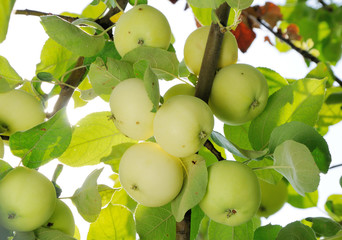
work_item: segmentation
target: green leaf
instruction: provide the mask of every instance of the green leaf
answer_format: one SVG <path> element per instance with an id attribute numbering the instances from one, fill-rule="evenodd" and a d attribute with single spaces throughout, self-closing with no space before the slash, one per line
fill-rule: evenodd
<path id="1" fill-rule="evenodd" d="M 230 7 L 235 9 L 242 10 L 248 8 L 253 2 L 253 0 L 226 0 L 226 1 L 229 5 Z"/>
<path id="2" fill-rule="evenodd" d="M 200 228 L 200 226 L 205 215 L 204 213 L 199 206 L 200 205 L 197 205 L 191 209 L 191 220 L 190 225 L 191 223 L 190 230 L 190 240 L 194 240 L 197 238 Z"/>
<path id="3" fill-rule="evenodd" d="M 78 27 L 68 22 L 57 16 L 53 15 L 47 16 L 41 16 L 41 22 L 47 34 L 58 43 L 73 52 L 80 56 L 90 57 L 96 54 L 101 51 L 105 44 L 105 39 L 103 35 L 96 35 L 92 36 L 83 31 Z"/>
<path id="4" fill-rule="evenodd" d="M 205 0 L 187 0 L 188 4 L 192 5 L 198 8 L 210 8 L 214 9 L 218 8 L 221 4 L 225 2 L 225 0 L 209 0 L 211 1 Z"/>
<path id="5" fill-rule="evenodd" d="M 71 68 L 76 61 L 78 56 L 64 47 L 59 44 L 55 41 L 53 39 L 49 38 L 45 43 L 42 49 L 40 56 L 40 63 L 36 67 L 36 75 L 42 72 L 49 73 L 56 79 L 60 79 L 65 72 Z"/>
<path id="6" fill-rule="evenodd" d="M 203 25 L 210 25 L 212 21 L 212 9 L 210 8 L 199 8 L 192 5 L 190 5 L 191 8 L 193 13 L 198 21 Z"/>
<path id="7" fill-rule="evenodd" d="M 101 196 L 98 190 L 97 180 L 103 169 L 96 169 L 88 175 L 81 187 L 77 189 L 71 198 L 72 201 L 76 207 L 79 213 L 86 221 L 91 222 L 95 222 L 98 217 L 101 211 L 102 202 L 101 200 Z"/>
<path id="8" fill-rule="evenodd" d="M 261 114 L 251 122 L 249 129 L 249 139 L 254 149 L 259 150 L 265 148 L 268 144 L 271 133 L 275 127 L 279 126 L 287 122 L 298 121 L 305 123 L 311 126 L 315 124 L 324 99 L 325 85 L 325 80 L 309 79 L 296 80 L 292 85 L 286 85 L 269 97 L 267 106 Z"/>
<path id="9" fill-rule="evenodd" d="M 175 53 L 167 51 L 163 49 L 145 46 L 141 46 L 127 53 L 122 59 L 133 64 L 139 61 L 144 60 L 148 61 L 150 64 L 150 66 L 159 79 L 172 80 L 178 76 L 178 70 L 179 62 Z"/>
<path id="10" fill-rule="evenodd" d="M 279 225 L 275 225 L 267 224 L 269 225 L 262 226 L 257 228 L 254 233 L 254 237 L 253 240 L 276 240 L 277 236 L 279 232 L 282 228 L 283 227 Z"/>
<path id="11" fill-rule="evenodd" d="M 37 239 L 34 232 L 32 231 L 28 231 L 30 232 L 16 232 L 14 237 L 13 240 L 35 240 Z"/>
<path id="12" fill-rule="evenodd" d="M 53 239 L 58 240 L 76 240 L 76 239 L 72 237 L 61 231 L 49 228 L 41 227 L 34 231 L 35 234 L 37 239 L 42 240 L 49 240 Z"/>
<path id="13" fill-rule="evenodd" d="M 136 234 L 135 223 L 133 218 L 133 214 L 125 207 L 121 205 L 117 205 L 109 204 L 106 208 L 102 209 L 100 214 L 98 218 L 95 222 L 91 224 L 88 232 L 87 239 L 115 240 L 120 240 L 124 239 L 131 240 L 136 239 Z"/>
<path id="14" fill-rule="evenodd" d="M 286 225 L 283 229 L 281 229 L 276 239 L 279 240 L 316 240 L 315 234 L 311 228 L 298 221 Z"/>
<path id="15" fill-rule="evenodd" d="M 108 186 L 103 184 L 99 184 L 98 187 L 98 191 L 101 197 L 102 201 L 102 202 L 101 206 L 103 207 L 110 203 L 113 195 L 115 193 L 116 189 L 114 189 Z"/>
<path id="16" fill-rule="evenodd" d="M 160 207 L 154 207 L 154 208 L 142 206 L 143 205 L 138 205 L 135 214 L 136 224 L 136 228 L 141 240 L 147 240 L 154 239 L 163 240 L 172 239 L 176 239 L 176 221 L 173 216 L 171 210 L 170 204 Z"/>
<path id="17" fill-rule="evenodd" d="M 209 224 L 209 232 L 208 232 L 210 240 L 253 240 L 254 231 L 259 225 L 260 227 L 260 222 L 258 218 L 253 218 L 246 223 L 233 227 L 227 225 L 221 224 L 211 220 Z"/>
<path id="18" fill-rule="evenodd" d="M 267 81 L 269 89 L 269 95 L 273 95 L 272 94 L 288 84 L 287 80 L 284 78 L 279 74 L 273 70 L 263 67 L 258 67 L 257 69 L 264 75 Z"/>
<path id="19" fill-rule="evenodd" d="M 110 118 L 111 114 L 110 112 L 96 112 L 88 115 L 79 121 L 74 128 L 70 145 L 64 153 L 59 159 L 64 164 L 75 167 L 77 166 L 94 165 L 100 163 L 102 158 L 108 156 L 111 152 L 113 146 L 123 143 L 132 142 L 137 142 L 120 133 L 116 128 L 113 122 Z"/>
<path id="20" fill-rule="evenodd" d="M 247 123 L 242 125 L 232 126 L 234 125 L 228 125 L 224 124 L 224 134 L 227 139 L 228 140 L 232 143 L 240 147 L 241 148 L 249 150 L 253 150 L 248 138 L 248 134 L 249 130 L 250 122 Z"/>
<path id="21" fill-rule="evenodd" d="M 145 90 L 147 91 L 148 95 L 148 96 L 153 104 L 153 109 L 151 109 L 152 112 L 156 112 L 158 108 L 160 99 L 159 86 L 158 78 L 157 77 L 152 70 L 149 62 L 145 60 L 142 60 L 137 62 L 133 64 L 134 71 L 136 76 L 144 81 Z"/>
<path id="22" fill-rule="evenodd" d="M 91 64 L 90 69 L 88 73 L 89 79 L 94 89 L 95 93 L 105 100 L 105 101 L 109 101 L 110 95 L 114 87 L 121 81 L 126 79 L 135 77 L 133 70 L 133 68 L 131 64 L 127 62 L 117 60 L 112 58 L 108 58 L 106 64 L 101 58 L 97 58 L 95 62 Z"/>
<path id="23" fill-rule="evenodd" d="M 0 3 L 0 30 L 1 28 L 0 35 L 0 43 L 4 41 L 6 38 L 8 27 L 9 22 L 12 10 L 15 3 L 15 0 L 2 0 Z"/>
<path id="24" fill-rule="evenodd" d="M 327 63 L 321 62 L 319 62 L 314 69 L 311 70 L 306 76 L 306 78 L 311 78 L 322 79 L 327 78 L 327 82 L 329 86 L 329 87 L 333 85 L 334 80 L 335 82 L 333 73 L 330 67 Z"/>
<path id="25" fill-rule="evenodd" d="M 218 145 L 226 149 L 233 154 L 242 158 L 251 159 L 257 159 L 264 156 L 268 151 L 268 149 L 266 149 L 262 151 L 258 151 L 248 150 L 242 149 L 236 146 L 224 137 L 221 133 L 214 131 L 211 134 L 211 139 Z"/>
<path id="26" fill-rule="evenodd" d="M 111 177 L 111 179 L 115 182 L 114 187 L 119 189 L 120 187 L 121 189 L 115 192 L 111 202 L 113 204 L 117 204 L 125 206 L 133 212 L 135 212 L 135 210 L 137 206 L 137 202 L 130 197 L 127 193 L 122 187 L 119 179 L 119 175 L 117 174 L 113 174 Z"/>
<path id="27" fill-rule="evenodd" d="M 342 102 L 335 102 L 333 103 L 328 101 L 332 101 L 330 97 L 336 94 L 338 95 L 342 95 L 342 91 L 341 87 L 334 87 L 332 88 L 328 88 L 326 92 L 326 99 L 319 113 L 319 118 L 317 122 L 317 126 L 320 127 L 328 127 L 337 123 L 341 121 L 342 119 Z"/>
<path id="28" fill-rule="evenodd" d="M 49 82 L 53 81 L 54 79 L 53 75 L 51 73 L 45 72 L 41 72 L 37 73 L 37 78 L 42 81 Z"/>
<path id="29" fill-rule="evenodd" d="M 258 169 L 256 170 L 258 171 L 254 171 L 258 178 L 262 179 L 263 180 L 272 184 L 275 184 L 280 181 L 283 176 L 274 169 L 269 169 L 268 166 L 273 166 L 274 162 L 272 159 L 268 158 L 265 158 L 259 161 L 250 161 L 248 164 L 249 167 Z"/>
<path id="30" fill-rule="evenodd" d="M 287 140 L 293 140 L 300 143 L 304 144 L 308 148 L 312 154 L 317 165 L 321 172 L 327 173 L 331 162 L 331 157 L 328 145 L 323 137 L 312 127 L 304 123 L 295 121 L 293 122 L 286 123 L 274 129 L 271 134 L 269 144 L 269 149 L 271 153 L 274 152 L 275 148 L 282 143 Z"/>
<path id="31" fill-rule="evenodd" d="M 112 149 L 111 153 L 109 155 L 102 158 L 101 161 L 102 162 L 111 166 L 113 172 L 118 173 L 119 171 L 119 166 L 121 158 L 125 151 L 130 147 L 136 143 L 130 142 L 126 142 L 128 143 L 124 143 L 113 146 Z"/>
<path id="32" fill-rule="evenodd" d="M 15 88 L 17 86 L 23 83 L 23 80 L 11 66 L 7 60 L 7 59 L 1 56 L 0 57 L 0 93 L 6 92 L 11 90 Z M 0 10 L 1 12 L 1 7 Z M 1 14 L 0 17 L 1 19 Z"/>
<path id="33" fill-rule="evenodd" d="M 318 192 L 317 190 L 313 192 L 307 193 L 306 192 L 304 196 L 299 195 L 296 191 L 291 185 L 292 184 L 288 184 L 288 198 L 287 202 L 290 204 L 294 207 L 304 209 L 312 207 L 316 207 L 318 202 Z"/>
<path id="34" fill-rule="evenodd" d="M 208 180 L 208 174 L 205 159 L 201 156 L 196 154 L 182 159 L 186 174 L 184 181 L 183 186 L 180 192 L 177 196 L 171 203 L 171 207 L 173 215 L 178 223 L 182 221 L 186 212 L 197 205 L 201 201 L 204 196 L 206 192 L 206 188 Z"/>
<path id="35" fill-rule="evenodd" d="M 105 11 L 107 7 L 105 3 L 101 1 L 98 1 L 95 5 L 91 3 L 85 8 L 83 10 L 81 14 L 83 17 L 96 19 L 102 15 Z"/>
<path id="36" fill-rule="evenodd" d="M 274 162 L 275 170 L 282 174 L 290 183 L 293 187 L 300 195 L 304 196 L 306 192 L 311 192 L 316 191 L 320 180 L 319 170 L 308 148 L 303 144 L 296 142 L 292 140 L 288 140 L 277 146 L 274 152 Z"/>
<path id="37" fill-rule="evenodd" d="M 26 131 L 14 133 L 10 138 L 9 144 L 12 154 L 21 158 L 24 165 L 30 168 L 36 168 L 62 155 L 70 143 L 72 133 L 65 109 L 63 109 L 58 112 L 50 119 Z"/>
<path id="38" fill-rule="evenodd" d="M 310 222 L 312 222 L 312 227 L 311 227 L 315 232 L 317 236 L 331 237 L 335 235 L 340 231 L 342 231 L 342 226 L 338 223 L 329 218 L 321 217 L 316 217 L 314 218 L 311 217 L 304 219 Z"/>
<path id="39" fill-rule="evenodd" d="M 328 197 L 326 202 L 325 205 L 325 209 L 328 213 L 330 217 L 332 217 L 335 221 L 340 222 L 342 221 L 342 195 L 340 194 L 333 194 Z"/>
<path id="40" fill-rule="evenodd" d="M 94 62 L 95 62 L 97 58 L 101 58 L 105 63 L 107 63 L 107 59 L 110 58 L 118 60 L 122 59 L 121 58 L 121 57 L 112 41 L 107 41 L 106 40 L 105 45 L 102 50 L 95 55 L 90 57 L 86 57 L 84 60 L 84 65 L 89 65 Z"/>
<path id="41" fill-rule="evenodd" d="M 0 180 L 5 177 L 6 174 L 13 169 L 6 161 L 0 160 Z"/>

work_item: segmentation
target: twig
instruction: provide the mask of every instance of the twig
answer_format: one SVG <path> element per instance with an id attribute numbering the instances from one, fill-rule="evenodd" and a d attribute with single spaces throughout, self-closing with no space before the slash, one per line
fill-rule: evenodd
<path id="1" fill-rule="evenodd" d="M 299 48 L 292 43 L 289 39 L 285 38 L 281 32 L 276 32 L 270 27 L 260 19 L 257 19 L 257 21 L 274 35 L 282 41 L 289 45 L 292 49 L 296 51 L 300 54 L 305 58 L 313 62 L 317 63 L 321 62 L 318 58 L 314 56 L 307 51 L 300 48 Z M 340 79 L 333 73 L 334 80 L 342 87 L 342 80 Z"/>
<path id="2" fill-rule="evenodd" d="M 330 169 L 337 168 L 338 167 L 342 167 L 342 164 L 336 164 L 338 165 L 334 165 L 329 168 Z"/>
<path id="3" fill-rule="evenodd" d="M 322 0 L 318 0 L 319 3 L 321 3 L 323 8 L 328 11 L 331 12 L 333 11 L 333 8 L 327 4 Z"/>
<path id="4" fill-rule="evenodd" d="M 204 145 L 208 150 L 212 152 L 219 161 L 224 160 L 226 159 L 224 158 L 223 158 L 221 154 L 214 146 L 210 140 L 207 140 Z"/>
<path id="5" fill-rule="evenodd" d="M 78 68 L 83 65 L 84 57 L 79 57 L 76 64 L 75 69 L 76 67 L 77 69 L 71 73 L 67 81 L 66 80 L 67 85 L 63 85 L 53 111 L 49 116 L 50 117 L 52 116 L 58 111 L 67 105 L 75 89 L 80 83 L 81 82 L 86 71 L 86 68 Z"/>
<path id="6" fill-rule="evenodd" d="M 4 135 L 0 135 L 0 138 L 3 140 L 9 140 L 9 136 Z"/>
<path id="7" fill-rule="evenodd" d="M 53 15 L 55 14 L 50 13 L 42 12 L 34 10 L 24 9 L 26 10 L 17 10 L 16 9 L 15 14 L 21 15 L 34 16 L 44 16 Z M 73 17 L 61 15 L 55 15 L 57 16 L 69 22 L 72 22 L 78 19 L 77 17 Z"/>

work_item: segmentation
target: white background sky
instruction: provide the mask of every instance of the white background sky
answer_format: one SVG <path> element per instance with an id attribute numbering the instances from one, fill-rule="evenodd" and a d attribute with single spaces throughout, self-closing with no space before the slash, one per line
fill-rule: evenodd
<path id="1" fill-rule="evenodd" d="M 30 79 L 34 76 L 36 66 L 40 61 L 40 51 L 48 37 L 45 33 L 38 17 L 18 15 L 12 15 L 6 40 L 0 44 L 0 55 L 5 57 L 22 78 Z M 246 54 L 239 53 L 239 58 L 238 62 L 252 65 L 256 67 L 260 66 L 270 68 L 280 73 L 283 77 L 299 79 L 305 76 L 309 70 L 300 55 L 293 51 L 281 54 L 274 48 L 264 41 L 264 36 L 268 35 L 274 43 L 274 38 L 265 29 L 257 30 L 258 36 Z M 186 37 L 196 28 L 192 13 L 188 10 L 184 12 L 185 0 L 181 0 L 174 5 L 165 0 L 149 0 L 149 4 L 156 7 L 164 13 L 169 21 L 176 40 L 174 45 L 179 60 L 183 59 L 183 47 Z M 81 13 L 82 9 L 92 0 L 34 0 L 30 1 L 18 0 L 13 9 L 28 9 L 59 14 L 64 11 L 77 13 Z M 103 167 L 102 165 L 77 168 L 65 167 L 57 183 L 63 188 L 62 198 L 71 196 L 76 189 L 81 186 L 84 180 L 93 169 Z M 280 212 L 266 220 L 265 223 L 270 222 L 284 226 L 293 221 L 312 216 L 324 216 L 318 208 L 303 210 L 294 209 L 287 203 Z M 321 175 L 319 206 L 323 209 L 326 198 L 331 194 L 337 193 L 341 194 L 342 190 L 338 183 L 342 168 L 332 169 L 327 175 Z M 342 149 L 341 145 L 342 135 L 342 123 L 330 128 L 329 132 L 325 137 L 328 143 L 333 159 L 332 165 L 342 163 Z M 69 120 L 74 125 L 79 119 L 93 111 L 109 111 L 109 105 L 98 99 L 84 108 L 74 110 L 71 103 L 69 109 Z M 72 208 L 78 226 L 81 232 L 82 239 L 86 239 L 88 225 L 76 212 L 76 208 L 72 205 L 70 200 L 65 201 Z M 47 177 L 51 178 L 57 161 L 52 161 L 40 169 Z M 104 171 L 101 175 L 98 182 L 103 184 L 112 185 L 108 177 L 111 173 L 110 169 L 106 166 Z M 5 158 L 13 167 L 17 165 L 19 161 L 10 154 L 7 147 Z M 337 76 L 342 80 L 342 61 L 334 70 Z M 161 82 L 161 93 L 165 92 L 170 85 Z M 255 0 L 253 5 L 258 4 L 263 5 L 265 1 L 261 0 Z M 216 124 L 215 129 L 222 132 L 222 124 Z M 286 1 L 277 0 L 278 4 Z"/>

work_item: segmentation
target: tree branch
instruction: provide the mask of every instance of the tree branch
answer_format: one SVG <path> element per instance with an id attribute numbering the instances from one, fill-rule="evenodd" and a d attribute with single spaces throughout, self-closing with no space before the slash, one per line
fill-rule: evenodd
<path id="1" fill-rule="evenodd" d="M 289 39 L 285 38 L 281 32 L 276 32 L 269 26 L 260 19 L 257 19 L 257 21 L 274 35 L 279 39 L 289 45 L 292 49 L 296 51 L 300 54 L 305 58 L 317 64 L 317 63 L 321 62 L 318 58 L 314 56 L 307 51 L 297 47 Z M 334 73 L 333 75 L 334 79 L 342 88 L 342 80 L 338 78 Z"/>
<path id="2" fill-rule="evenodd" d="M 208 102 L 212 86 L 213 81 L 216 73 L 218 60 L 219 58 L 221 46 L 224 34 L 221 30 L 220 24 L 226 27 L 230 9 L 229 5 L 225 2 L 216 10 L 216 14 L 221 24 L 213 23 L 210 28 L 209 34 L 205 51 L 200 71 L 198 82 L 196 88 L 195 96 L 201 99 L 206 102 Z M 191 211 L 191 210 L 186 212 L 184 219 L 180 222 L 177 222 L 176 226 L 177 232 L 176 236 L 176 240 L 190 240 Z M 205 145 L 210 145 L 210 141 L 207 141 Z"/>
<path id="3" fill-rule="evenodd" d="M 77 68 L 83 65 L 84 57 L 79 57 L 75 66 L 77 69 L 71 73 L 67 81 L 66 80 L 67 85 L 62 85 L 61 88 L 62 88 L 56 103 L 53 112 L 48 116 L 50 117 L 52 116 L 58 111 L 67 105 L 74 91 L 74 87 L 76 88 L 80 83 L 81 82 L 86 71 L 86 68 Z"/>
<path id="4" fill-rule="evenodd" d="M 219 161 L 225 160 L 225 158 L 223 158 L 221 154 L 214 146 L 210 140 L 207 140 L 204 145 L 211 153 L 213 153 L 218 160 Z"/>
<path id="5" fill-rule="evenodd" d="M 10 137 L 5 135 L 0 135 L 0 138 L 3 140 L 9 140 Z"/>
<path id="6" fill-rule="evenodd" d="M 21 15 L 34 16 L 44 16 L 53 15 L 55 14 L 50 13 L 42 12 L 34 10 L 24 9 L 26 10 L 17 10 L 16 9 L 15 14 Z M 69 22 L 72 22 L 78 19 L 77 17 L 73 17 L 61 15 L 55 15 L 57 16 Z"/>

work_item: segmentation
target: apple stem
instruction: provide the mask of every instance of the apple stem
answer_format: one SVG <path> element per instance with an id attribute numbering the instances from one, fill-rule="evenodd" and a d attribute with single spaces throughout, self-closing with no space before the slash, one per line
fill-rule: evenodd
<path id="1" fill-rule="evenodd" d="M 260 103 L 259 102 L 259 101 L 255 99 L 252 103 L 251 106 L 252 110 L 253 110 L 257 107 L 258 107 Z"/>
<path id="2" fill-rule="evenodd" d="M 225 212 L 227 212 L 227 218 L 229 218 L 237 213 L 238 212 L 234 209 L 229 209 Z"/>
<path id="3" fill-rule="evenodd" d="M 16 215 L 15 213 L 11 213 L 8 215 L 8 219 L 15 219 Z"/>

